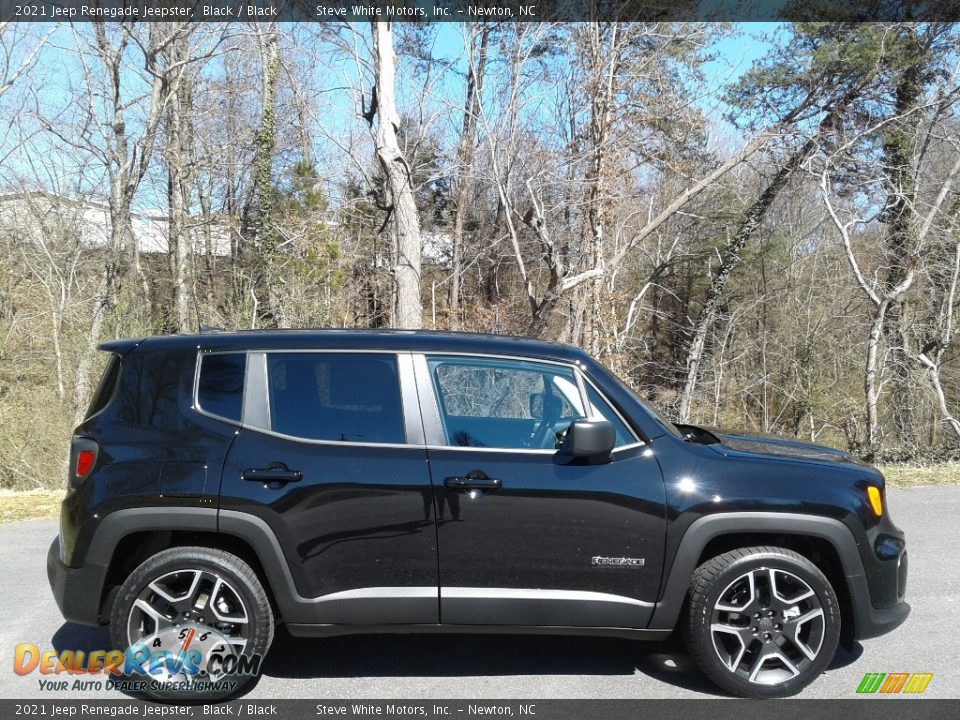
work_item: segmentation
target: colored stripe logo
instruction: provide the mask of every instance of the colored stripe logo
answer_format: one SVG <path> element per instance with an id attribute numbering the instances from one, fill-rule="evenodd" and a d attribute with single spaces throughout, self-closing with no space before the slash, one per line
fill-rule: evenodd
<path id="1" fill-rule="evenodd" d="M 866 673 L 856 690 L 857 694 L 920 694 L 924 692 L 933 677 L 933 673 Z"/>

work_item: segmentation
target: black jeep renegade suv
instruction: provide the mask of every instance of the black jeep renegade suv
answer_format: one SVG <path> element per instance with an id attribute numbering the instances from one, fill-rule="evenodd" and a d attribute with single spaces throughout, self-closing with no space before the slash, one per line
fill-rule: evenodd
<path id="1" fill-rule="evenodd" d="M 679 626 L 694 657 L 717 685 L 740 696 L 784 696 L 799 692 L 829 665 L 839 641 L 875 637 L 901 625 L 910 610 L 904 598 L 907 564 L 904 536 L 889 520 L 882 474 L 843 452 L 793 441 L 728 434 L 666 422 L 598 363 L 574 347 L 497 336 L 401 331 L 273 331 L 145 338 L 104 343 L 110 359 L 86 420 L 74 432 L 68 493 L 62 505 L 61 528 L 48 556 L 49 584 L 67 620 L 110 626 L 114 647 L 194 652 L 194 668 L 166 667 L 164 678 L 240 677 L 229 672 L 268 651 L 277 622 L 294 635 L 316 637 L 363 632 L 480 632 L 590 634 L 661 640 Z"/>

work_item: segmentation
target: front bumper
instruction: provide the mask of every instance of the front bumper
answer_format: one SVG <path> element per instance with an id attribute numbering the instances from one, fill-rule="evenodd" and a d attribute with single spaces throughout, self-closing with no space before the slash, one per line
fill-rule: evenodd
<path id="1" fill-rule="evenodd" d="M 910 606 L 905 602 L 908 568 L 908 556 L 905 534 L 893 524 L 886 512 L 876 526 L 867 531 L 859 544 L 860 556 L 863 566 L 863 573 L 847 577 L 848 587 L 852 595 L 854 615 L 854 635 L 856 639 L 866 639 L 876 637 L 892 631 L 905 621 L 910 611 Z"/>
<path id="2" fill-rule="evenodd" d="M 881 636 L 899 627 L 907 618 L 911 609 L 908 603 L 901 601 L 887 608 L 877 609 L 871 604 L 868 586 L 863 576 L 847 577 L 848 586 L 855 595 L 859 595 L 859 598 L 854 598 L 853 606 L 854 620 L 854 639 L 862 640 Z"/>
<path id="3" fill-rule="evenodd" d="M 107 567 L 91 563 L 75 568 L 68 566 L 60 560 L 60 545 L 58 537 L 52 543 L 47 555 L 47 575 L 53 595 L 64 618 L 68 621 L 88 625 L 100 625 L 106 622 L 100 618 L 102 589 Z"/>

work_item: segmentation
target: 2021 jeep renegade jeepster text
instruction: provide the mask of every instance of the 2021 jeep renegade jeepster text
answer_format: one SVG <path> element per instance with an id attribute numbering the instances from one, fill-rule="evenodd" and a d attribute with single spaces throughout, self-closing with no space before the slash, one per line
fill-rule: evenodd
<path id="1" fill-rule="evenodd" d="M 722 433 L 666 422 L 598 363 L 574 347 L 497 336 L 399 331 L 274 331 L 118 340 L 100 346 L 111 356 L 87 418 L 75 431 L 60 533 L 48 555 L 48 577 L 61 612 L 70 621 L 110 626 L 114 647 L 195 652 L 198 667 L 166 669 L 168 677 L 252 679 L 230 671 L 268 650 L 277 622 L 294 635 L 318 637 L 361 632 L 482 632 L 588 634 L 662 640 L 679 625 L 692 655 L 715 684 L 741 697 L 796 694 L 826 668 L 839 642 L 882 635 L 904 622 L 907 563 L 904 536 L 888 518 L 882 474 L 844 452 L 794 441 Z M 228 654 L 235 663 L 212 663 L 214 653 Z"/>

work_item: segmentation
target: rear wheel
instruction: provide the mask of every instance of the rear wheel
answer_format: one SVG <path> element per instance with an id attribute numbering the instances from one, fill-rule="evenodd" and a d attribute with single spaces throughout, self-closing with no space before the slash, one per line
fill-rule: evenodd
<path id="1" fill-rule="evenodd" d="M 132 572 L 118 592 L 111 619 L 111 637 L 114 647 L 127 650 L 128 662 L 144 671 L 132 674 L 128 679 L 143 686 L 144 694 L 163 699 L 223 699 L 235 695 L 256 677 L 256 657 L 264 657 L 273 639 L 274 622 L 269 600 L 254 571 L 240 558 L 224 551 L 198 547 L 176 547 L 161 552 L 148 559 Z"/>
<path id="2" fill-rule="evenodd" d="M 797 694 L 822 672 L 834 656 L 840 635 L 840 611 L 835 592 L 824 574 L 808 559 L 791 550 L 774 547 L 750 547 L 727 552 L 704 563 L 695 571 L 688 596 L 688 613 L 684 628 L 685 640 L 692 655 L 707 675 L 722 688 L 741 697 L 782 697 Z"/>

